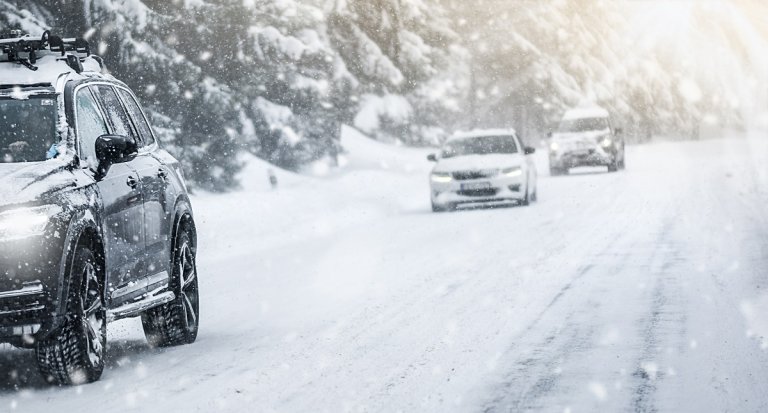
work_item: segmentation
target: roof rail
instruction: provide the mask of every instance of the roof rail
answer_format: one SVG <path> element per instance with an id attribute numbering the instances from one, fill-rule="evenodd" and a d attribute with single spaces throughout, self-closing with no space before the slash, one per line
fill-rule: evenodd
<path id="1" fill-rule="evenodd" d="M 7 62 L 14 62 L 22 65 L 34 71 L 38 69 L 35 65 L 39 54 L 51 52 L 54 53 L 61 53 L 61 57 L 66 57 L 66 61 L 70 67 L 79 73 L 82 72 L 82 67 L 81 60 L 85 57 L 91 56 L 91 52 L 89 42 L 82 38 L 63 38 L 52 35 L 50 31 L 45 31 L 42 36 L 38 39 L 33 38 L 28 35 L 22 35 L 20 31 L 14 30 L 7 36 L 0 37 L 0 49 L 3 55 L 7 56 Z M 70 53 L 85 55 L 84 57 L 76 56 Z"/>

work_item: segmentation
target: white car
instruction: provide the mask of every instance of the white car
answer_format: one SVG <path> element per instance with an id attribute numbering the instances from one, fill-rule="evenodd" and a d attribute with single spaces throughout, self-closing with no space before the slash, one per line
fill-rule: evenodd
<path id="1" fill-rule="evenodd" d="M 430 177 L 432 209 L 437 212 L 454 210 L 458 205 L 488 203 L 504 203 L 515 202 L 526 206 L 537 198 L 537 174 L 533 161 L 529 155 L 535 152 L 535 148 L 525 147 L 513 129 L 477 131 L 455 135 L 445 143 L 439 155 L 429 155 L 428 159 L 436 163 Z"/>
<path id="2" fill-rule="evenodd" d="M 625 168 L 625 145 L 621 129 L 615 129 L 608 111 L 599 107 L 574 108 L 566 112 L 556 132 L 550 135 L 549 159 L 550 163 L 550 175 L 555 176 L 567 174 L 571 168 L 586 166 L 607 166 L 610 173 Z"/>

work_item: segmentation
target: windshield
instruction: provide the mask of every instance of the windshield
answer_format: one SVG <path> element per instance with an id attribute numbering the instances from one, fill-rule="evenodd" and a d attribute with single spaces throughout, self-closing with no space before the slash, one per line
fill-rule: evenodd
<path id="1" fill-rule="evenodd" d="M 517 146 L 513 137 L 509 136 L 491 136 L 487 137 L 482 137 L 462 139 L 450 142 L 444 146 L 442 153 L 442 158 L 448 158 L 460 156 L 473 155 L 508 154 L 513 154 L 518 152 Z"/>
<path id="2" fill-rule="evenodd" d="M 33 98 L 26 100 L 0 99 L 0 163 L 16 163 L 44 161 L 50 157 L 49 151 L 56 141 L 56 99 L 50 96 Z"/>
<path id="3" fill-rule="evenodd" d="M 565 133 L 573 133 L 595 131 L 601 131 L 609 128 L 608 119 L 606 118 L 583 118 L 579 119 L 573 119 L 563 120 L 559 126 L 558 132 Z"/>

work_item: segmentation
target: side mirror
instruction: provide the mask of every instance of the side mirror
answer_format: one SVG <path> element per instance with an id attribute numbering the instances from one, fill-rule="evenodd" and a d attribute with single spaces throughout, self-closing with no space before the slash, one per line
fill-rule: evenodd
<path id="1" fill-rule="evenodd" d="M 102 135 L 96 140 L 95 147 L 96 156 L 99 163 L 98 171 L 102 176 L 106 174 L 112 165 L 129 162 L 137 157 L 138 151 L 138 145 L 135 139 L 130 137 L 117 135 Z"/>
<path id="2" fill-rule="evenodd" d="M 614 132 L 616 136 L 623 134 L 623 129 L 619 128 L 616 128 Z"/>
<path id="3" fill-rule="evenodd" d="M 438 160 L 436 154 L 430 154 L 427 156 L 427 160 L 431 162 L 437 162 Z"/>
<path id="4" fill-rule="evenodd" d="M 535 153 L 536 151 L 537 150 L 533 147 L 525 147 L 524 150 L 525 155 L 531 155 Z"/>

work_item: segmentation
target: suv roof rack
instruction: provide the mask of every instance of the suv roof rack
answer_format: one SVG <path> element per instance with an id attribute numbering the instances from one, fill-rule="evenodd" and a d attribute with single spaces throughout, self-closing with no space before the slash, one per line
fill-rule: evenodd
<path id="1" fill-rule="evenodd" d="M 22 35 L 20 31 L 14 30 L 7 36 L 0 37 L 0 48 L 2 55 L 7 56 L 7 62 L 18 63 L 34 71 L 39 69 L 35 66 L 39 54 L 54 53 L 60 53 L 70 67 L 78 73 L 83 72 L 82 59 L 91 56 L 90 46 L 87 40 L 80 38 L 63 38 L 52 35 L 50 31 L 45 31 L 38 40 L 27 35 Z"/>

